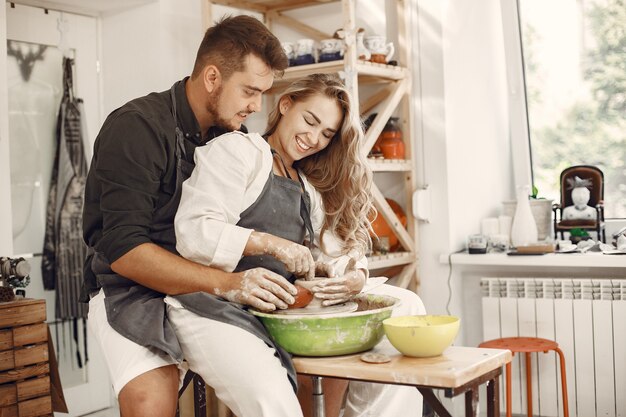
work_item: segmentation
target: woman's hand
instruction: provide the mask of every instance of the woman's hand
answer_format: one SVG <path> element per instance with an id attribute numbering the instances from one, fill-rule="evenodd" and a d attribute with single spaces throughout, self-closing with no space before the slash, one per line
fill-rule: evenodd
<path id="1" fill-rule="evenodd" d="M 229 280 L 225 281 L 225 285 L 218 289 L 215 289 L 215 295 L 222 297 L 229 301 L 251 306 L 261 311 L 269 312 L 278 309 L 285 309 L 295 301 L 294 297 L 297 293 L 296 287 L 283 277 L 273 272 L 263 268 L 255 268 L 234 274 Z"/>
<path id="2" fill-rule="evenodd" d="M 322 305 L 327 306 L 343 303 L 351 299 L 361 291 L 365 284 L 366 276 L 364 271 L 360 269 L 356 270 L 347 270 L 342 277 L 315 279 L 316 285 L 311 289 L 315 296 L 323 300 Z"/>
<path id="3" fill-rule="evenodd" d="M 310 251 L 307 247 L 273 235 L 254 231 L 251 235 L 244 251 L 244 255 L 255 255 L 268 254 L 274 257 L 284 264 L 287 270 L 299 278 L 308 279 L 313 279 L 315 275 L 315 263 Z"/>

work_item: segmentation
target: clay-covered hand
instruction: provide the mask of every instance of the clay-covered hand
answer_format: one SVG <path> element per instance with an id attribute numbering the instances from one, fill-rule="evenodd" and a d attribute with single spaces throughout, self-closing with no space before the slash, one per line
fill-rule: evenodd
<path id="1" fill-rule="evenodd" d="M 366 278 L 365 272 L 361 269 L 357 270 L 348 270 L 343 276 L 332 278 L 328 278 L 316 279 L 316 284 L 312 289 L 314 296 L 323 300 L 322 305 L 327 306 L 343 303 L 351 299 L 361 291 L 365 284 Z"/>
<path id="2" fill-rule="evenodd" d="M 321 261 L 317 261 L 315 264 L 315 277 L 321 277 L 334 278 L 336 275 L 335 269 L 333 265 Z"/>
<path id="3" fill-rule="evenodd" d="M 315 275 L 315 262 L 309 249 L 305 246 L 271 235 L 267 235 L 265 253 L 270 254 L 284 264 L 287 270 L 299 278 L 309 279 L 313 279 Z"/>
<path id="4" fill-rule="evenodd" d="M 294 297 L 297 293 L 296 287 L 280 275 L 263 268 L 256 268 L 232 274 L 220 289 L 215 289 L 215 294 L 224 298 L 229 301 L 251 306 L 261 311 L 273 311 L 277 309 L 285 309 L 295 301 Z"/>

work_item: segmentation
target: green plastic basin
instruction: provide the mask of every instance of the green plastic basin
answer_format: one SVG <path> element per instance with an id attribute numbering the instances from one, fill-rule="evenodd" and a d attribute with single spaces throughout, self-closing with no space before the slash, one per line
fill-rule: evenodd
<path id="1" fill-rule="evenodd" d="M 369 350 L 380 341 L 384 334 L 382 321 L 390 317 L 394 306 L 400 301 L 396 298 L 382 295 L 359 295 L 354 299 L 359 305 L 358 311 L 324 315 L 289 315 L 274 313 L 266 313 L 250 310 L 254 315 L 258 316 L 276 343 L 292 354 L 303 356 L 330 356 L 350 354 Z"/>

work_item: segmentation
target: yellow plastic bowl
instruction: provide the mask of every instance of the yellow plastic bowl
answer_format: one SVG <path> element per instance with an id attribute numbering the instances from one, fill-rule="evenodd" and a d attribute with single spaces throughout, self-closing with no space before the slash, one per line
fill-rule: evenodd
<path id="1" fill-rule="evenodd" d="M 458 317 L 442 315 L 418 315 L 416 316 L 401 316 L 389 318 L 383 321 L 384 330 L 390 342 L 395 348 L 406 356 L 417 357 L 431 357 L 441 355 L 446 348 L 453 342 L 459 330 L 460 320 Z"/>

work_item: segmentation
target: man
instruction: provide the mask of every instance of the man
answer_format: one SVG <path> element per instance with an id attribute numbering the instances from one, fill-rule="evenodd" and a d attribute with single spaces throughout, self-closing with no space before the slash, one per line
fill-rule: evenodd
<path id="1" fill-rule="evenodd" d="M 95 144 L 94 155 L 86 185 L 83 224 L 84 236 L 91 253 L 86 262 L 82 301 L 90 301 L 89 325 L 102 347 L 123 416 L 174 416 L 183 356 L 178 338 L 169 324 L 165 313 L 164 294 L 176 295 L 201 291 L 210 293 L 227 283 L 230 300 L 262 308 L 267 301 L 260 298 L 268 291 L 275 295 L 274 304 L 290 304 L 297 290 L 281 276 L 260 268 L 240 273 L 230 274 L 191 262 L 176 254 L 173 221 L 180 198 L 181 184 L 192 173 L 194 148 L 227 131 L 240 129 L 249 114 L 260 110 L 262 93 L 272 86 L 274 75 L 283 71 L 288 62 L 279 42 L 258 20 L 244 15 L 223 20 L 207 31 L 200 46 L 191 77 L 178 82 L 170 90 L 135 99 L 113 112 L 104 123 Z M 297 405 L 292 389 L 283 374 L 284 381 Z M 254 288 L 265 288 L 263 294 Z"/>

